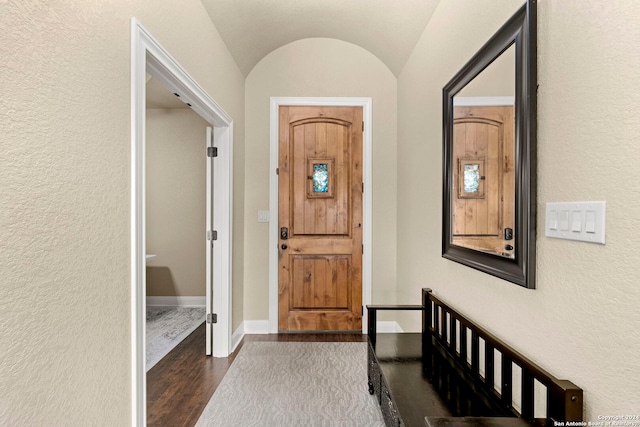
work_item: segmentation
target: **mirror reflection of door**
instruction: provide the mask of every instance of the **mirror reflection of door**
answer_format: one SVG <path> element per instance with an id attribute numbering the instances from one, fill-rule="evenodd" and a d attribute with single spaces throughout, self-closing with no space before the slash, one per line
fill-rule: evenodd
<path id="1" fill-rule="evenodd" d="M 453 145 L 454 168 L 453 215 L 453 244 L 491 253 L 514 259 L 514 243 L 517 236 L 513 236 L 515 206 L 514 151 L 514 105 L 502 106 L 458 106 L 454 104 Z"/>
<path id="2" fill-rule="evenodd" d="M 513 259 L 515 258 L 515 240 L 519 237 L 514 235 L 515 205 L 515 46 L 511 45 L 455 95 L 453 105 L 453 170 L 452 207 L 452 244 Z"/>

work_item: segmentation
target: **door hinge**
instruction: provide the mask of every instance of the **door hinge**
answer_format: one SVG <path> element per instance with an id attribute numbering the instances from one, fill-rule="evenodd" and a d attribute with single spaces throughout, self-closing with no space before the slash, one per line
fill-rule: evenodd
<path id="1" fill-rule="evenodd" d="M 214 241 L 218 239 L 218 234 L 216 230 L 208 230 L 207 233 L 207 240 L 212 240 Z"/>
<path id="2" fill-rule="evenodd" d="M 364 246 L 362 243 L 362 254 L 364 254 Z"/>
<path id="3" fill-rule="evenodd" d="M 217 323 L 217 314 L 213 313 L 209 313 L 211 314 L 207 314 L 206 322 L 209 324 L 213 324 Z"/>
<path id="4" fill-rule="evenodd" d="M 276 175 L 279 175 L 279 168 L 276 168 Z"/>
<path id="5" fill-rule="evenodd" d="M 361 308 L 361 315 L 364 315 L 364 309 L 362 305 Z"/>
<path id="6" fill-rule="evenodd" d="M 363 194 L 365 190 L 364 189 L 364 181 L 362 184 L 362 192 Z"/>
<path id="7" fill-rule="evenodd" d="M 217 157 L 218 155 L 218 148 L 216 147 L 207 147 L 207 157 Z"/>
<path id="8" fill-rule="evenodd" d="M 362 130 L 364 133 L 365 128 L 364 130 L 364 121 L 362 121 Z"/>

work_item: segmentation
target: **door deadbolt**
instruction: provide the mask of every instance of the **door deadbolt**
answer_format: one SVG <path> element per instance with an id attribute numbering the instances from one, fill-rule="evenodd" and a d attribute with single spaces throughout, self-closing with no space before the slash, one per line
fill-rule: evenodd
<path id="1" fill-rule="evenodd" d="M 505 228 L 504 231 L 504 240 L 512 240 L 513 238 L 513 229 L 511 228 Z"/>
<path id="2" fill-rule="evenodd" d="M 286 227 L 282 227 L 280 230 L 280 235 L 282 240 L 287 240 L 288 238 L 288 228 Z"/>

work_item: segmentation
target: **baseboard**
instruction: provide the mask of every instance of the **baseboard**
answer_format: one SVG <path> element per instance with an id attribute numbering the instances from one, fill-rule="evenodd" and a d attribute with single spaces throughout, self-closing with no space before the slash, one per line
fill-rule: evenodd
<path id="1" fill-rule="evenodd" d="M 247 334 L 269 334 L 269 325 L 267 320 L 257 321 L 243 321 L 233 333 L 232 338 L 232 353 L 237 347 L 246 333 Z M 377 321 L 377 333 L 399 333 L 404 332 L 398 323 L 394 321 Z"/>
<path id="2" fill-rule="evenodd" d="M 232 338 L 232 347 L 231 352 L 235 351 L 242 339 L 246 334 L 268 334 L 268 321 L 243 321 L 233 333 Z"/>
<path id="3" fill-rule="evenodd" d="M 206 296 L 146 296 L 146 306 L 173 306 L 196 307 L 201 307 L 206 306 Z"/>
<path id="4" fill-rule="evenodd" d="M 377 333 L 400 333 L 404 332 L 404 331 L 397 322 L 393 321 L 377 321 L 376 323 Z"/>
<path id="5" fill-rule="evenodd" d="M 255 321 L 244 321 L 244 330 L 245 334 L 269 334 L 269 324 L 268 320 L 257 320 Z"/>
<path id="6" fill-rule="evenodd" d="M 244 321 L 236 331 L 234 334 L 239 333 L 240 328 L 243 328 L 243 334 L 269 334 L 268 323 L 267 319 L 262 321 Z M 382 333 L 397 333 L 404 332 L 398 323 L 394 321 L 377 321 L 377 332 Z"/>
<path id="7" fill-rule="evenodd" d="M 232 336 L 231 350 L 230 353 L 233 353 L 243 338 L 245 334 L 244 331 L 244 323 L 243 321 L 233 333 Z"/>

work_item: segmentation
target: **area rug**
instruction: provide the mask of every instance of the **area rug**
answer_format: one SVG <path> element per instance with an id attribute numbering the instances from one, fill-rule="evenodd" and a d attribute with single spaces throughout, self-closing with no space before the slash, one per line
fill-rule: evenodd
<path id="1" fill-rule="evenodd" d="M 358 342 L 343 343 L 293 342 L 249 342 L 245 343 L 197 422 L 196 427 L 279 426 L 349 426 L 383 427 L 384 423 L 377 400 L 368 393 L 367 378 L 367 356 L 366 343 Z"/>
<path id="2" fill-rule="evenodd" d="M 146 319 L 146 370 L 148 371 L 174 348 L 185 338 L 206 320 L 206 311 L 205 307 L 178 307 L 156 306 L 147 306 Z"/>

